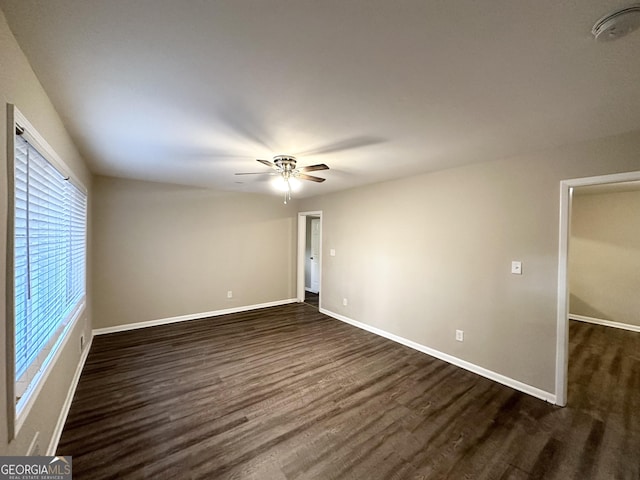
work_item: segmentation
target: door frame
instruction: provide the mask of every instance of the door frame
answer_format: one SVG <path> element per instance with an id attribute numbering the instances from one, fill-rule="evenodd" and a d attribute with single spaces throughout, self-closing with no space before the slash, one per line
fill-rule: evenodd
<path id="1" fill-rule="evenodd" d="M 320 218 L 319 226 L 320 230 L 319 241 L 319 281 L 320 303 L 322 294 L 322 264 L 323 220 L 322 211 L 298 212 L 298 230 L 297 253 L 297 273 L 296 277 L 297 289 L 297 302 L 304 302 L 305 296 L 305 259 L 306 237 L 306 221 L 307 217 Z"/>
<path id="2" fill-rule="evenodd" d="M 556 360 L 556 404 L 562 406 L 567 405 L 568 375 L 568 333 L 569 323 L 568 319 L 569 311 L 569 289 L 568 266 L 571 212 L 573 189 L 577 187 L 636 181 L 640 181 L 640 171 L 564 180 L 560 182 L 560 208 L 558 274 L 557 333 Z"/>
<path id="3" fill-rule="evenodd" d="M 306 238 L 306 243 L 310 245 L 310 255 L 309 270 L 310 283 L 308 287 L 305 285 L 305 290 L 319 295 L 320 289 L 320 239 L 321 233 L 320 218 L 312 215 L 309 222 L 309 218 L 306 222 L 310 224 L 310 238 Z M 315 255 L 314 252 L 314 225 L 318 225 L 315 233 L 317 233 L 317 244 L 315 247 Z M 307 263 L 305 257 L 305 270 Z M 306 272 L 305 272 L 305 283 L 306 285 Z M 315 285 L 317 288 L 313 289 Z"/>

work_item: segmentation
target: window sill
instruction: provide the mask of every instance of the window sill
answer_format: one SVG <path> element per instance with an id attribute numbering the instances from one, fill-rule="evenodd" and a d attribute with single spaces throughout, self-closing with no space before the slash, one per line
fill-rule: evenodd
<path id="1" fill-rule="evenodd" d="M 51 348 L 51 350 L 47 358 L 32 380 L 29 386 L 15 406 L 15 425 L 14 436 L 17 436 L 39 394 L 47 380 L 49 375 L 53 370 L 70 337 L 71 332 L 85 311 L 86 302 L 86 298 L 83 298 L 78 305 L 57 341 Z"/>

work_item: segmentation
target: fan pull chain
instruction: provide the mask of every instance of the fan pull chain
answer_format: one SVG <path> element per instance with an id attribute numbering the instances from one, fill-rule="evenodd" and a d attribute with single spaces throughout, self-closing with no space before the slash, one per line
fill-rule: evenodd
<path id="1" fill-rule="evenodd" d="M 287 181 L 287 189 L 284 194 L 284 204 L 286 205 L 291 199 L 291 186 L 288 180 Z"/>

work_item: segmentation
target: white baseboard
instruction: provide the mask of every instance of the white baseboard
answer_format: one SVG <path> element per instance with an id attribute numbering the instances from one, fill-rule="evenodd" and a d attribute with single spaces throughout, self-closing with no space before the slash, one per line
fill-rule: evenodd
<path id="1" fill-rule="evenodd" d="M 223 315 L 248 311 L 258 309 L 288 304 L 298 302 L 297 298 L 289 298 L 291 299 L 280 300 L 266 303 L 243 306 L 219 310 L 179 316 L 160 319 L 133 323 L 95 329 L 92 331 L 93 335 L 100 335 L 137 329 L 180 322 L 194 320 Z"/>
<path id="2" fill-rule="evenodd" d="M 498 373 L 484 368 L 474 364 L 407 339 L 380 329 L 349 318 L 322 308 L 319 308 L 320 312 L 344 322 L 401 344 L 444 361 L 492 380 L 553 404 L 557 403 L 555 394 L 550 393 Z"/>
<path id="3" fill-rule="evenodd" d="M 61 410 L 49 444 L 46 451 L 46 456 L 54 456 L 70 409 L 77 386 L 92 344 L 93 338 L 91 337 L 88 342 L 84 345 L 84 349 L 81 356 L 75 372 L 64 403 Z"/>
<path id="4" fill-rule="evenodd" d="M 601 319 L 581 315 L 569 314 L 569 319 L 583 322 L 606 326 L 616 328 L 622 329 L 635 332 L 640 332 L 640 326 Z"/>

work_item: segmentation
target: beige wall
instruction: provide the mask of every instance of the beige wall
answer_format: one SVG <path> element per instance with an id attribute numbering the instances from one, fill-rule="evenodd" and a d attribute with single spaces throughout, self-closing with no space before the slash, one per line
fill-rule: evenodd
<path id="1" fill-rule="evenodd" d="M 98 177 L 90 194 L 90 289 L 95 328 L 112 326 L 285 299 L 295 297 L 295 211 L 323 210 L 323 264 L 322 307 L 460 358 L 547 391 L 554 391 L 555 359 L 559 180 L 640 169 L 640 132 L 511 159 L 470 166 L 375 185 L 306 200 L 285 207 L 274 197 L 230 193 Z M 91 176 L 0 13 L 0 93 L 3 103 L 14 102 L 90 190 L 93 186 Z M 76 327 L 55 369 L 16 440 L 8 444 L 6 421 L 0 422 L 0 455 L 24 454 L 35 432 L 39 431 L 43 449 L 48 444 L 80 357 L 78 336 L 91 330 L 91 319 L 86 316 Z M 5 114 L 1 114 L 0 151 L 6 168 L 0 168 L 0 186 L 7 192 Z M 6 251 L 7 197 L 0 195 L 0 246 Z M 6 274 L 0 279 L 1 321 L 6 326 Z M 0 369 L 0 412 L 6 413 L 5 368 Z M 523 276 L 509 274 L 510 260 L 523 260 Z M 5 328 L 0 328 L 0 358 L 5 358 Z M 454 329 L 465 329 L 465 343 L 454 342 Z M 226 299 L 226 290 L 234 290 L 234 299 Z M 5 256 L 0 254 L 0 264 L 6 273 Z M 336 250 L 335 258 L 327 255 L 331 247 Z M 341 306 L 346 296 L 349 306 Z"/>
<path id="2" fill-rule="evenodd" d="M 94 184 L 94 250 L 94 328 L 115 326 L 295 298 L 295 207 L 284 204 L 276 196 L 230 193 L 165 184 L 96 177 Z M 233 299 L 227 299 L 227 290 L 233 290 Z"/>
<path id="3" fill-rule="evenodd" d="M 640 326 L 640 191 L 585 195 L 573 195 L 569 271 L 571 297 L 570 310 L 572 314 Z"/>
<path id="4" fill-rule="evenodd" d="M 551 393 L 555 391 L 556 322 L 559 203 L 559 181 L 566 179 L 640 169 L 640 132 L 629 134 L 507 160 L 473 165 L 360 188 L 300 201 L 300 210 L 323 210 L 322 306 L 326 309 L 473 363 Z M 511 260 L 523 261 L 523 276 L 510 274 Z M 455 329 L 465 330 L 465 341 L 461 343 L 454 340 Z M 336 249 L 336 257 L 329 256 L 329 249 Z M 348 306 L 343 306 L 342 298 L 348 298 Z"/>
<path id="5" fill-rule="evenodd" d="M 0 276 L 0 297 L 1 301 L 0 316 L 2 323 L 0 330 L 0 356 L 3 360 L 0 376 L 0 455 L 25 454 L 35 432 L 40 431 L 40 443 L 43 451 L 47 448 L 64 401 L 80 358 L 79 337 L 81 333 L 87 334 L 92 330 L 87 312 L 76 326 L 54 369 L 18 435 L 11 443 L 7 443 L 6 355 L 6 302 L 6 276 L 14 274 L 6 269 L 7 204 L 6 103 L 13 103 L 25 116 L 87 187 L 91 189 L 91 175 L 67 134 L 60 118 L 54 109 L 10 31 L 4 16 L 0 10 L 0 96 L 2 113 L 0 117 L 0 154 L 2 161 L 0 172 L 0 210 L 1 214 L 0 225 L 0 264 L 5 275 Z"/>

